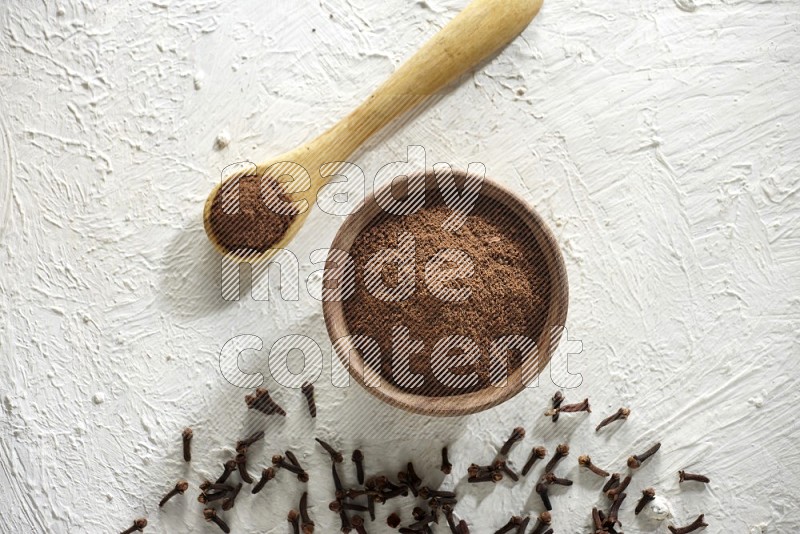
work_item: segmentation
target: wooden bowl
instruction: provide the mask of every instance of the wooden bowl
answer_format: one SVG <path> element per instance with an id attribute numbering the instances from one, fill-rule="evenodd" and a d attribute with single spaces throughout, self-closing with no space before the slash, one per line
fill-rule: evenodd
<path id="1" fill-rule="evenodd" d="M 544 327 L 537 343 L 539 358 L 529 367 L 522 366 L 509 371 L 507 384 L 503 387 L 488 386 L 477 391 L 449 396 L 431 396 L 403 390 L 382 377 L 378 386 L 369 387 L 365 381 L 366 364 L 362 355 L 348 339 L 350 335 L 341 300 L 323 299 L 323 313 L 330 340 L 341 340 L 333 345 L 337 355 L 351 376 L 369 392 L 384 402 L 412 413 L 435 416 L 459 416 L 480 412 L 505 402 L 523 390 L 545 368 L 558 341 L 566 319 L 568 303 L 568 284 L 564 260 L 555 238 L 540 216 L 520 198 L 487 178 L 482 185 L 479 197 L 488 199 L 510 211 L 531 230 L 531 238 L 535 239 L 542 252 L 551 286 L 548 308 L 545 312 Z M 367 197 L 362 206 L 345 220 L 334 239 L 330 249 L 349 252 L 359 233 L 383 212 L 375 200 L 376 195 L 386 195 L 392 185 L 388 184 Z M 432 170 L 425 174 L 426 192 L 435 190 L 438 186 Z M 323 284 L 333 280 L 330 269 L 325 268 Z M 454 171 L 457 178 L 464 179 L 466 173 Z M 328 259 L 332 266 L 336 263 L 330 252 Z M 371 369 L 373 376 L 377 372 Z"/>

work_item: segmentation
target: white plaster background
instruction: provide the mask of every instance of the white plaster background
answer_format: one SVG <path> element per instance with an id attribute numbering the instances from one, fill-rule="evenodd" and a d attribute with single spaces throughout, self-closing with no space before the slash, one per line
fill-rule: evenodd
<path id="1" fill-rule="evenodd" d="M 513 457 L 520 465 L 532 445 L 570 441 L 574 452 L 563 471 L 579 482 L 555 498 L 555 532 L 586 532 L 601 482 L 577 470 L 576 455 L 589 452 L 600 466 L 621 470 L 627 455 L 661 439 L 663 450 L 634 479 L 622 517 L 626 532 L 666 532 L 666 524 L 634 518 L 631 510 L 641 488 L 654 484 L 683 524 L 705 511 L 711 532 L 793 532 L 800 527 L 799 343 L 800 166 L 800 11 L 795 0 L 621 0 L 607 4 L 549 0 L 530 28 L 499 56 L 406 125 L 375 141 L 354 159 L 371 177 L 382 164 L 404 158 L 409 143 L 426 146 L 430 163 L 485 161 L 489 175 L 527 196 L 556 232 L 566 257 L 571 285 L 569 334 L 584 341 L 584 353 L 572 363 L 585 380 L 567 399 L 591 398 L 595 413 L 553 424 L 540 416 L 555 388 L 548 380 L 493 411 L 453 421 L 411 417 L 387 408 L 356 387 L 341 391 L 319 382 L 319 417 L 313 429 L 298 392 L 274 390 L 291 414 L 285 422 L 270 423 L 267 442 L 255 451 L 263 459 L 289 446 L 311 467 L 313 512 L 320 532 L 338 531 L 336 515 L 326 509 L 332 491 L 327 461 L 310 436 L 326 436 L 342 447 L 363 446 L 369 469 L 395 473 L 408 458 L 416 459 L 420 471 L 436 472 L 439 446 L 449 442 L 459 481 L 471 461 L 488 461 L 514 425 L 526 426 L 529 436 Z M 330 355 L 319 304 L 303 292 L 300 302 L 223 302 L 219 295 L 219 262 L 204 239 L 200 208 L 226 164 L 280 153 L 322 131 L 368 95 L 405 58 L 464 6 L 465 0 L 384 1 L 352 0 L 150 0 L 146 1 L 22 0 L 0 4 L 0 263 L 0 487 L 1 532 L 117 532 L 145 514 L 149 532 L 215 532 L 201 521 L 195 486 L 203 476 L 214 476 L 251 419 L 238 392 L 219 375 L 217 357 L 224 341 L 242 333 L 259 335 L 267 347 L 282 334 L 301 333 L 314 338 Z M 457 510 L 480 533 L 492 532 L 513 513 L 539 513 L 540 503 L 530 481 L 466 489 Z M 302 490 L 285 477 L 256 498 L 244 496 L 227 518 L 235 532 L 286 532 L 285 515 Z M 330 243 L 341 219 L 316 211 L 293 246 L 306 275 L 314 270 L 307 254 Z M 633 417 L 618 428 L 595 436 L 593 425 L 621 404 L 631 405 Z M 179 459 L 179 432 L 186 424 L 195 427 L 195 460 L 189 468 Z M 193 482 L 194 489 L 159 512 L 156 501 L 181 476 Z M 707 489 L 678 487 L 676 470 L 686 467 L 709 475 L 713 482 Z M 230 136 L 227 148 L 214 147 L 219 134 Z M 377 522 L 369 532 L 389 530 Z"/>

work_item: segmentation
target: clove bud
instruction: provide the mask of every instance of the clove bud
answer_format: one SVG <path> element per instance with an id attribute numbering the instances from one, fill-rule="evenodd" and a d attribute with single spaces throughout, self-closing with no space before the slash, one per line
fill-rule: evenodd
<path id="1" fill-rule="evenodd" d="M 513 428 L 513 430 L 509 438 L 504 444 L 499 452 L 499 456 L 503 458 L 507 457 L 514 445 L 523 439 L 524 439 L 526 433 L 524 428 L 520 427 Z"/>
<path id="2" fill-rule="evenodd" d="M 599 423 L 596 428 L 596 432 L 613 422 L 619 420 L 626 420 L 630 414 L 630 409 L 626 408 L 619 408 L 619 410 L 614 414 L 606 418 Z"/>
<path id="3" fill-rule="evenodd" d="M 159 507 L 163 507 L 172 497 L 179 494 L 183 495 L 189 486 L 188 482 L 184 480 L 181 480 L 176 483 L 175 487 L 164 496 L 159 503 Z"/>
<path id="4" fill-rule="evenodd" d="M 452 471 L 452 465 L 449 460 L 448 455 L 448 447 L 446 446 L 441 449 L 441 456 L 442 460 L 440 469 L 445 475 L 449 475 Z"/>
<path id="5" fill-rule="evenodd" d="M 307 508 L 308 493 L 304 492 L 301 497 L 299 507 L 300 516 L 303 534 L 310 534 L 314 533 L 315 523 L 310 519 Z"/>
<path id="6" fill-rule="evenodd" d="M 547 452 L 544 447 L 534 447 L 531 451 L 529 457 L 522 470 L 522 475 L 526 476 L 537 460 L 542 459 L 546 456 Z"/>
<path id="7" fill-rule="evenodd" d="M 301 387 L 302 392 L 306 399 L 309 411 L 312 418 L 316 418 L 317 412 L 314 396 L 314 385 L 309 382 L 305 382 Z"/>
<path id="8" fill-rule="evenodd" d="M 545 511 L 538 516 L 537 521 L 531 534 L 543 534 L 545 530 L 548 528 L 551 523 L 552 519 L 551 512 Z"/>
<path id="9" fill-rule="evenodd" d="M 661 446 L 660 442 L 654 445 L 644 453 L 640 455 L 633 455 L 628 458 L 627 463 L 628 467 L 632 469 L 638 469 L 641 465 L 645 461 L 657 452 Z"/>
<path id="10" fill-rule="evenodd" d="M 593 464 L 589 455 L 583 455 L 578 458 L 578 462 L 580 466 L 585 467 L 591 471 L 599 476 L 604 477 L 609 476 L 609 473 Z"/>
<path id="11" fill-rule="evenodd" d="M 138 531 L 141 532 L 146 527 L 148 523 L 146 518 L 140 518 L 135 520 L 131 526 L 120 534 L 131 534 Z"/>
<path id="12" fill-rule="evenodd" d="M 655 499 L 655 489 L 651 487 L 642 491 L 642 497 L 637 504 L 635 510 L 635 515 L 639 515 L 644 508 L 647 504 Z"/>
<path id="13" fill-rule="evenodd" d="M 267 415 L 278 414 L 276 415 L 286 416 L 285 410 L 272 399 L 267 389 L 261 388 L 257 388 L 254 394 L 246 395 L 245 397 L 245 401 L 249 409 L 255 409 Z"/>
<path id="14" fill-rule="evenodd" d="M 561 444 L 557 446 L 556 451 L 554 455 L 545 467 L 545 473 L 552 472 L 556 466 L 561 460 L 569 455 L 569 444 Z"/>
<path id="15" fill-rule="evenodd" d="M 331 445 L 324 441 L 318 438 L 314 438 L 323 448 L 330 456 L 332 460 L 336 463 L 343 463 L 343 457 L 342 453 L 334 449 Z"/>
<path id="16" fill-rule="evenodd" d="M 260 492 L 266 484 L 266 483 L 275 478 L 276 472 L 273 466 L 262 470 L 262 476 L 252 489 L 252 494 L 256 494 Z"/>
<path id="17" fill-rule="evenodd" d="M 204 508 L 203 513 L 204 517 L 207 522 L 212 522 L 216 524 L 224 533 L 229 534 L 230 530 L 229 526 L 220 518 L 218 517 L 215 509 L 211 508 Z"/>
<path id="18" fill-rule="evenodd" d="M 679 473 L 679 482 L 681 483 L 685 481 L 695 481 L 705 483 L 709 483 L 710 479 L 704 475 L 688 473 L 682 470 Z"/>
<path id="19" fill-rule="evenodd" d="M 546 411 L 544 415 L 550 417 L 554 416 L 561 413 L 573 413 L 584 412 L 591 413 L 591 409 L 590 407 L 589 400 L 588 398 L 583 401 L 579 403 L 572 404 L 566 405 L 562 405 L 557 408 L 553 408 Z"/>

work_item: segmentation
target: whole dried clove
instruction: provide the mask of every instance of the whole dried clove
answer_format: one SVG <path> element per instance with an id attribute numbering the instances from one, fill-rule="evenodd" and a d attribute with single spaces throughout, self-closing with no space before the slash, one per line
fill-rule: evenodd
<path id="1" fill-rule="evenodd" d="M 442 460 L 440 470 L 446 475 L 451 474 L 452 470 L 452 465 L 449 460 L 448 455 L 448 447 L 446 446 L 441 449 L 441 456 Z"/>
<path id="2" fill-rule="evenodd" d="M 217 484 L 221 484 L 225 482 L 232 472 L 237 469 L 237 463 L 235 459 L 231 459 L 224 464 L 224 468 L 223 472 L 220 476 L 216 481 Z"/>
<path id="3" fill-rule="evenodd" d="M 618 523 L 618 513 L 622 503 L 625 499 L 627 495 L 626 493 L 620 493 L 615 499 L 609 511 L 608 517 L 605 521 L 612 526 Z"/>
<path id="4" fill-rule="evenodd" d="M 302 392 L 306 399 L 309 411 L 312 418 L 316 418 L 317 412 L 314 396 L 314 385 L 309 382 L 305 382 L 301 387 Z"/>
<path id="5" fill-rule="evenodd" d="M 688 534 L 697 530 L 708 526 L 708 524 L 704 522 L 704 514 L 700 514 L 694 522 L 684 527 L 679 527 L 669 526 L 668 528 L 672 534 Z"/>
<path id="6" fill-rule="evenodd" d="M 644 508 L 647 504 L 655 499 L 655 489 L 651 487 L 642 490 L 642 496 L 635 508 L 635 515 L 639 515 Z"/>
<path id="7" fill-rule="evenodd" d="M 705 483 L 709 483 L 710 479 L 704 475 L 688 473 L 682 470 L 679 473 L 679 482 L 682 483 L 685 481 L 695 481 Z"/>
<path id="8" fill-rule="evenodd" d="M 314 438 L 323 448 L 330 456 L 332 460 L 336 463 L 343 463 L 343 457 L 342 453 L 336 450 L 329 444 L 318 438 Z"/>
<path id="9" fill-rule="evenodd" d="M 309 481 L 309 475 L 300 465 L 293 462 L 287 462 L 283 456 L 279 455 L 273 455 L 272 460 L 273 466 L 282 468 L 297 475 L 298 480 L 304 483 Z"/>
<path id="10" fill-rule="evenodd" d="M 170 499 L 176 495 L 183 495 L 189 486 L 188 482 L 184 480 L 181 480 L 176 483 L 175 487 L 164 496 L 159 503 L 159 507 L 163 507 Z"/>
<path id="11" fill-rule="evenodd" d="M 558 421 L 559 417 L 559 414 L 557 410 L 562 404 L 564 400 L 564 396 L 561 391 L 557 391 L 552 398 L 552 408 L 557 411 L 552 415 L 552 420 L 554 423 Z"/>
<path id="12" fill-rule="evenodd" d="M 591 413 L 590 403 L 588 397 L 581 402 L 573 404 L 559 406 L 558 411 L 561 413 L 571 413 L 584 412 Z"/>
<path id="13" fill-rule="evenodd" d="M 561 460 L 569 455 L 569 444 L 561 444 L 557 446 L 555 454 L 545 466 L 545 473 L 550 472 L 554 470 L 556 466 Z"/>
<path id="14" fill-rule="evenodd" d="M 244 484 L 240 483 L 225 497 L 222 503 L 222 509 L 226 511 L 232 509 L 235 504 L 235 500 Z"/>
<path id="15" fill-rule="evenodd" d="M 301 497 L 299 505 L 299 509 L 303 534 L 313 534 L 315 525 L 309 516 L 307 508 L 308 493 L 304 492 Z"/>
<path id="16" fill-rule="evenodd" d="M 245 453 L 238 453 L 235 458 L 236 463 L 238 471 L 240 476 L 243 481 L 249 484 L 253 484 L 253 479 L 247 471 L 247 457 Z"/>
<path id="17" fill-rule="evenodd" d="M 641 465 L 645 461 L 657 452 L 661 446 L 660 442 L 654 445 L 644 453 L 640 455 L 633 455 L 628 458 L 627 463 L 628 467 L 632 469 L 638 469 Z"/>
<path id="18" fill-rule="evenodd" d="M 286 413 L 284 409 L 272 399 L 266 389 L 257 389 L 256 393 L 259 397 L 260 401 L 259 404 L 266 407 L 268 413 L 276 414 L 285 417 Z"/>
<path id="19" fill-rule="evenodd" d="M 134 520 L 132 526 L 125 530 L 120 533 L 123 534 L 132 534 L 135 532 L 141 532 L 146 527 L 148 523 L 146 518 L 139 518 Z"/>
<path id="20" fill-rule="evenodd" d="M 246 395 L 245 397 L 245 401 L 249 409 L 255 409 L 267 415 L 271 415 L 276 414 L 282 416 L 286 416 L 285 410 L 272 399 L 268 391 L 263 388 L 257 388 L 254 394 Z"/>
<path id="21" fill-rule="evenodd" d="M 531 451 L 529 457 L 524 466 L 522 470 L 522 475 L 526 476 L 537 460 L 542 459 L 546 456 L 547 452 L 544 447 L 534 447 Z"/>
<path id="22" fill-rule="evenodd" d="M 262 476 L 252 489 L 252 494 L 256 494 L 260 492 L 264 487 L 266 483 L 275 478 L 276 472 L 274 467 L 270 467 L 262 469 Z"/>
<path id="23" fill-rule="evenodd" d="M 469 531 L 468 525 L 464 519 L 460 520 L 457 526 L 457 534 L 470 534 L 470 529 Z"/>
<path id="24" fill-rule="evenodd" d="M 300 527 L 299 520 L 300 522 L 299 512 L 296 510 L 290 510 L 287 515 L 287 520 L 290 524 L 292 528 L 294 534 L 300 534 Z"/>
<path id="25" fill-rule="evenodd" d="M 236 446 L 236 452 L 243 452 L 247 450 L 251 446 L 258 441 L 264 438 L 266 432 L 262 431 L 256 432 L 246 439 L 237 441 Z"/>
<path id="26" fill-rule="evenodd" d="M 626 408 L 619 408 L 619 410 L 614 414 L 604 419 L 598 424 L 596 428 L 596 432 L 613 422 L 620 420 L 626 420 L 630 414 L 630 409 Z"/>
<path id="27" fill-rule="evenodd" d="M 191 442 L 193 435 L 193 430 L 188 427 L 183 430 L 182 435 L 182 443 L 183 457 L 186 462 L 191 462 Z"/>
<path id="28" fill-rule="evenodd" d="M 352 454 L 351 460 L 355 463 L 357 479 L 358 483 L 363 485 L 365 476 L 363 463 L 364 457 L 363 452 L 359 449 L 355 449 Z"/>
<path id="29" fill-rule="evenodd" d="M 599 476 L 604 477 L 609 476 L 609 473 L 593 464 L 590 455 L 581 455 L 578 459 L 579 465 L 588 469 Z"/>
<path id="30" fill-rule="evenodd" d="M 610 489 L 606 493 L 607 497 L 612 500 L 616 500 L 618 496 L 626 490 L 632 479 L 632 475 L 627 475 L 620 484 Z"/>
<path id="31" fill-rule="evenodd" d="M 531 534 L 541 534 L 547 528 L 548 528 L 552 521 L 552 517 L 550 512 L 546 511 L 538 515 L 537 521 Z"/>
<path id="32" fill-rule="evenodd" d="M 536 492 L 540 497 L 546 510 L 551 512 L 552 506 L 549 497 L 548 489 L 547 485 L 540 481 L 536 484 L 535 489 Z"/>
<path id="33" fill-rule="evenodd" d="M 204 517 L 207 522 L 212 522 L 216 524 L 224 533 L 229 534 L 230 530 L 229 526 L 220 518 L 217 515 L 217 511 L 213 508 L 204 508 L 203 513 Z"/>
<path id="34" fill-rule="evenodd" d="M 520 525 L 517 527 L 516 534 L 525 534 L 526 531 L 531 519 L 530 516 L 526 516 L 522 521 Z"/>
<path id="35" fill-rule="evenodd" d="M 526 433 L 524 428 L 520 427 L 515 427 L 509 437 L 500 450 L 499 455 L 502 459 L 503 458 L 507 457 L 514 445 L 523 439 L 524 439 Z"/>
<path id="36" fill-rule="evenodd" d="M 557 414 L 564 413 L 573 413 L 584 412 L 591 413 L 591 409 L 590 407 L 589 400 L 588 398 L 583 401 L 579 403 L 572 404 L 566 405 L 562 405 L 557 408 L 553 408 L 545 412 L 545 416 L 551 417 Z"/>

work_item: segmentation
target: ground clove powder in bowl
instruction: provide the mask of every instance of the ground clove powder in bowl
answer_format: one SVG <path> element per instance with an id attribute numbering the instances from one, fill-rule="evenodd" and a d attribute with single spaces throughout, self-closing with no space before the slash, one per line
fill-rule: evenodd
<path id="1" fill-rule="evenodd" d="M 402 390 L 433 397 L 454 396 L 481 390 L 489 386 L 491 379 L 490 349 L 494 341 L 504 336 L 522 336 L 538 342 L 546 325 L 551 295 L 551 285 L 546 258 L 531 228 L 507 207 L 490 198 L 481 195 L 461 228 L 453 233 L 442 225 L 453 212 L 444 202 L 437 189 L 427 191 L 424 207 L 411 215 L 395 215 L 383 212 L 362 228 L 348 250 L 355 264 L 355 285 L 352 294 L 341 303 L 344 321 L 350 334 L 374 339 L 380 349 L 380 356 L 367 362 L 380 376 Z M 445 283 L 449 296 L 468 288 L 470 296 L 463 300 L 441 299 L 440 286 L 427 284 L 426 271 L 432 260 L 438 264 L 443 250 L 458 250 L 457 260 L 469 255 L 472 274 Z M 399 300 L 387 300 L 386 295 L 376 292 L 374 274 L 377 255 L 388 249 L 408 251 L 413 240 L 413 263 L 387 262 L 380 268 L 381 287 L 395 288 L 406 283 L 411 268 L 415 279 L 414 290 Z M 452 374 L 471 378 L 455 385 L 438 379 L 432 365 L 434 348 L 438 342 L 452 336 L 465 336 L 474 342 L 480 352 L 467 354 L 462 347 L 447 348 L 447 342 L 441 345 L 439 354 L 446 353 L 450 356 Z M 509 375 L 522 364 L 523 352 L 509 350 L 507 366 Z M 399 365 L 393 351 L 400 351 L 406 363 Z M 461 261 L 445 262 L 453 268 Z"/>

